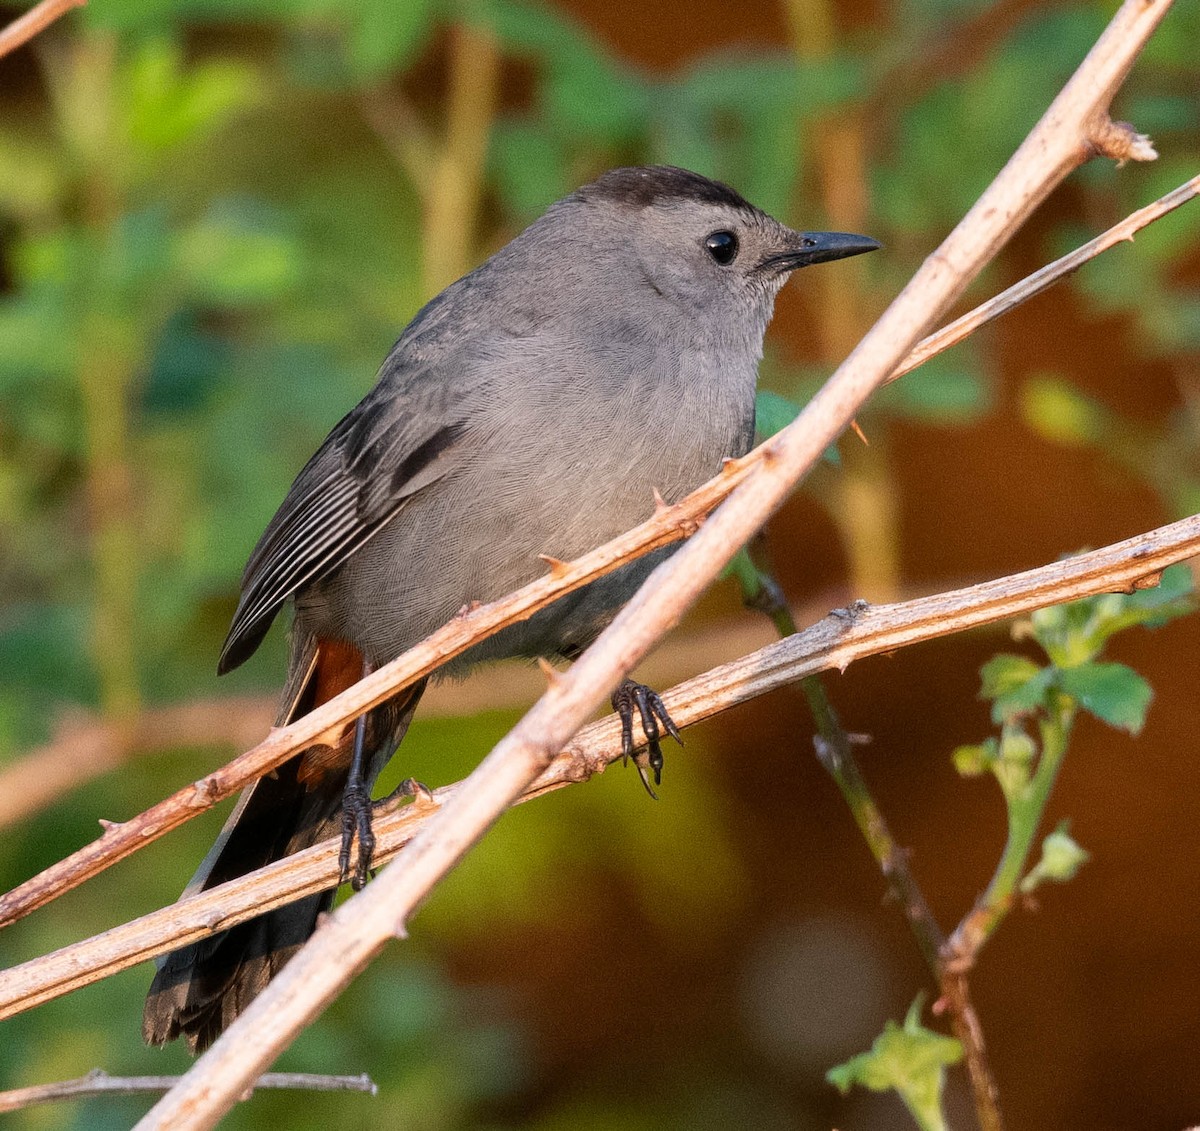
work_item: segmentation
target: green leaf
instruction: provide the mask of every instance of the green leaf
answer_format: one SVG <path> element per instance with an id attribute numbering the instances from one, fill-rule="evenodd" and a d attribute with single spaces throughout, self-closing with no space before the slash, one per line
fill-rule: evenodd
<path id="1" fill-rule="evenodd" d="M 343 18 L 348 17 L 346 55 L 354 77 L 360 80 L 371 81 L 403 68 L 426 42 L 431 29 L 436 5 L 429 0 L 403 0 L 402 4 L 391 0 L 356 0 L 355 4 L 342 8 Z"/>
<path id="2" fill-rule="evenodd" d="M 177 238 L 177 255 L 184 275 L 199 299 L 221 305 L 233 305 L 270 300 L 286 292 L 296 284 L 301 274 L 299 250 L 294 240 L 282 230 L 270 210 L 250 202 L 226 200 L 217 202 L 206 216 Z"/>
<path id="3" fill-rule="evenodd" d="M 855 1084 L 877 1092 L 895 1090 L 923 1131 L 944 1131 L 946 1125 L 941 1107 L 941 1099 L 946 1067 L 960 1062 L 963 1052 L 960 1042 L 927 1029 L 920 1024 L 922 997 L 918 996 L 909 1011 L 902 1027 L 889 1020 L 869 1052 L 860 1054 L 828 1071 L 825 1078 L 844 1094 Z"/>
<path id="4" fill-rule="evenodd" d="M 1134 671 L 1123 664 L 1091 662 L 1060 672 L 1060 683 L 1063 690 L 1077 700 L 1086 710 L 1113 726 L 1135 734 L 1140 733 L 1153 692 L 1148 683 Z"/>
<path id="5" fill-rule="evenodd" d="M 1040 667 L 1027 657 L 1011 654 L 997 654 L 981 668 L 981 698 L 993 700 L 992 717 L 995 723 L 1011 721 L 1046 705 L 1048 692 L 1055 675 L 1054 669 Z"/>
<path id="6" fill-rule="evenodd" d="M 577 23 L 544 4 L 493 0 L 477 9 L 504 46 L 515 56 L 533 60 L 543 70 L 543 96 L 551 126 L 572 137 L 583 135 L 611 143 L 632 143 L 644 132 L 654 101 L 653 84 L 598 47 L 594 39 Z"/>
<path id="7" fill-rule="evenodd" d="M 571 186 L 568 167 L 569 155 L 565 146 L 544 127 L 544 123 L 509 119 L 497 123 L 489 150 L 489 159 L 494 171 L 498 189 L 505 204 L 519 219 L 531 220 L 545 210 L 548 205 L 568 192 Z"/>
<path id="8" fill-rule="evenodd" d="M 1074 878 L 1080 867 L 1090 859 L 1090 855 L 1070 837 L 1066 821 L 1061 824 L 1043 840 L 1041 858 L 1020 883 L 1020 890 L 1027 894 L 1033 891 L 1043 882 L 1066 882 Z"/>
<path id="9" fill-rule="evenodd" d="M 1111 430 L 1114 424 L 1111 414 L 1096 400 L 1087 396 L 1070 383 L 1050 375 L 1043 375 L 1026 381 L 1020 392 L 1020 409 L 1026 424 L 1039 435 L 1048 440 L 1061 444 L 1080 446 L 1100 443 Z"/>
<path id="10" fill-rule="evenodd" d="M 257 98 L 260 86 L 255 70 L 244 63 L 224 60 L 203 63 L 184 68 L 182 49 L 171 39 L 157 38 L 143 42 L 127 61 L 120 75 L 120 103 L 125 113 L 125 125 L 129 138 L 145 154 L 157 153 L 194 139 L 211 130 Z"/>

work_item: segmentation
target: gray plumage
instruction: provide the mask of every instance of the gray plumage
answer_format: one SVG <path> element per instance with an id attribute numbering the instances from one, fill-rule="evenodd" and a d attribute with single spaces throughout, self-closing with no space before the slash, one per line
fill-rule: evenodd
<path id="1" fill-rule="evenodd" d="M 649 516 L 655 490 L 674 502 L 720 470 L 722 458 L 746 453 L 753 440 L 755 383 L 765 332 L 778 291 L 795 267 L 867 251 L 877 245 L 863 237 L 791 231 L 719 183 L 682 170 L 655 167 L 615 170 L 565 198 L 476 270 L 446 289 L 418 313 L 384 362 L 376 386 L 337 426 L 299 475 L 247 563 L 240 602 L 219 662 L 223 672 L 254 652 L 284 602 L 295 605 L 293 656 L 284 719 L 315 706 L 310 680 L 323 641 L 351 645 L 371 667 L 385 663 L 445 623 L 467 603 L 498 598 L 546 572 L 540 554 L 569 561 Z M 207 1044 L 279 965 L 267 937 L 273 933 L 291 949 L 311 931 L 316 911 L 296 904 L 172 956 L 156 980 L 146 1010 L 146 1036 L 157 1043 L 185 1032 L 194 1046 Z M 233 819 L 197 880 L 204 887 L 329 834 L 346 771 L 341 764 L 317 784 L 284 767 L 275 783 L 255 787 L 281 798 L 257 812 L 254 825 L 284 824 L 251 836 Z M 484 642 L 447 666 L 452 673 L 496 656 L 571 656 L 589 644 L 667 550 L 637 561 Z M 371 778 L 388 757 L 415 704 L 415 694 L 373 721 Z M 253 793 L 235 815 L 243 828 L 255 805 Z M 223 946 L 223 965 L 214 975 L 206 970 Z"/>

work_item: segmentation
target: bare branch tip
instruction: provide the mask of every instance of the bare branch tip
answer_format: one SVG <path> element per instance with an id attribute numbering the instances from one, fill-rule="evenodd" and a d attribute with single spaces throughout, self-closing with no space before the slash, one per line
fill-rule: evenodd
<path id="1" fill-rule="evenodd" d="M 1093 122 L 1088 131 L 1088 142 L 1094 154 L 1112 159 L 1120 166 L 1130 161 L 1152 161 L 1157 159 L 1158 155 L 1149 136 L 1138 132 L 1131 123 L 1124 121 L 1114 121 L 1104 115 Z"/>

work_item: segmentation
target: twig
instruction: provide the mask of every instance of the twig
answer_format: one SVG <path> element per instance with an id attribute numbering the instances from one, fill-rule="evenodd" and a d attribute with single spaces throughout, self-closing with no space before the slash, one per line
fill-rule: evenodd
<path id="1" fill-rule="evenodd" d="M 21 46 L 68 12 L 74 8 L 83 6 L 87 0 L 41 0 L 34 7 L 10 23 L 0 31 L 0 57 L 7 55 Z"/>
<path id="2" fill-rule="evenodd" d="M 179 1076 L 164 1075 L 115 1077 L 97 1068 L 79 1078 L 0 1092 L 0 1113 L 16 1111 L 47 1102 L 85 1098 L 102 1095 L 129 1095 L 167 1091 L 178 1082 Z M 376 1095 L 379 1087 L 365 1074 L 355 1076 L 297 1073 L 269 1073 L 259 1077 L 252 1089 L 299 1089 L 315 1091 L 353 1091 Z"/>
<path id="3" fill-rule="evenodd" d="M 818 731 L 813 741 L 818 760 L 834 780 L 881 871 L 897 896 L 923 955 L 936 976 L 939 956 L 945 937 L 908 864 L 907 854 L 892 835 L 881 811 L 871 795 L 853 754 L 853 743 L 838 717 L 821 676 L 813 673 L 800 680 L 800 687 Z M 748 549 L 755 572 L 756 590 L 745 589 L 747 605 L 768 615 L 784 640 L 798 635 L 798 629 L 785 595 L 772 572 L 755 561 L 759 548 L 753 542 Z"/>
<path id="4" fill-rule="evenodd" d="M 821 671 L 842 671 L 855 660 L 1021 615 L 1042 607 L 1102 592 L 1125 591 L 1176 562 L 1200 554 L 1200 516 L 1195 516 L 1108 547 L 1046 565 L 1034 570 L 945 593 L 885 606 L 856 606 L 832 614 L 803 631 L 681 684 L 662 696 L 679 726 L 691 726 L 735 705 Z M 198 894 L 97 936 L 0 973 L 0 1020 L 281 905 L 329 888 L 337 882 L 340 838 L 333 838 L 252 874 Z M 612 715 L 582 730 L 523 795 L 524 801 L 592 776 L 620 756 L 620 724 Z M 377 861 L 387 862 L 463 789 L 462 783 L 433 791 L 434 806 L 411 805 L 376 820 Z M 890 880 L 900 885 L 907 913 L 914 883 L 906 884 L 902 850 L 878 836 L 878 826 L 869 841 Z"/>
<path id="5" fill-rule="evenodd" d="M 439 667 L 491 633 L 525 619 L 553 601 L 649 550 L 675 542 L 693 532 L 709 511 L 750 474 L 758 455 L 727 462 L 724 471 L 679 503 L 658 509 L 648 521 L 571 563 L 559 563 L 552 572 L 498 601 L 468 609 L 415 647 L 287 727 L 273 730 L 264 741 L 218 770 L 202 778 L 128 821 L 107 826 L 104 835 L 0 897 L 0 927 L 8 925 L 218 803 L 329 733 L 339 733 L 352 720 Z"/>
<path id="6" fill-rule="evenodd" d="M 1133 213 L 1100 235 L 1030 275 L 923 340 L 887 380 L 897 380 L 971 334 L 987 322 L 1004 314 L 1044 291 L 1061 279 L 1077 270 L 1088 261 L 1121 242 L 1132 242 L 1135 234 L 1153 222 L 1200 195 L 1199 174 L 1152 203 Z"/>
<path id="7" fill-rule="evenodd" d="M 907 853 L 894 837 L 857 764 L 851 738 L 839 720 L 820 675 L 809 675 L 799 682 L 819 731 L 813 742 L 818 759 L 838 787 L 873 856 L 898 899 L 924 959 L 942 989 L 940 1000 L 950 1011 L 952 1028 L 962 1045 L 981 1131 L 1004 1131 L 998 1089 L 988 1061 L 982 1030 L 970 1000 L 967 969 L 952 969 L 946 958 L 946 938 L 909 864 Z M 784 637 L 797 631 L 782 590 L 771 574 L 756 566 L 759 589 L 748 602 L 768 614 Z"/>
<path id="8" fill-rule="evenodd" d="M 495 603 L 471 610 L 418 646 L 292 726 L 274 731 L 269 738 L 223 769 L 174 794 L 147 812 L 107 831 L 103 837 L 61 861 L 0 898 L 0 928 L 61 895 L 232 794 L 281 763 L 325 731 L 340 727 L 500 627 L 527 617 L 559 597 L 643 553 L 686 536 L 760 461 L 769 445 L 762 445 L 683 501 L 573 563 L 567 573 L 552 574 Z M 1078 267 L 1077 257 L 1093 257 L 1199 193 L 1196 177 L 1089 243 L 1036 273 L 1037 287 L 1016 301 L 1007 301 L 1030 283 L 1025 280 L 923 341 L 907 357 L 898 373 L 904 373 L 960 341 L 965 335 Z"/>
<path id="9" fill-rule="evenodd" d="M 970 996 L 969 981 L 965 970 L 956 969 L 944 960 L 938 963 L 937 972 L 941 996 L 935 1007 L 935 1011 L 943 1009 L 949 1012 L 952 1030 L 964 1049 L 964 1059 L 982 1131 L 1004 1131 L 996 1083 L 988 1061 L 983 1031 Z"/>
<path id="10" fill-rule="evenodd" d="M 182 747 L 246 749 L 269 730 L 277 713 L 277 695 L 211 697 L 143 708 L 129 733 L 95 714 L 76 708 L 64 713 L 49 742 L 28 750 L 0 770 L 0 830 L 21 822 L 74 789 L 136 758 Z M 421 719 L 456 717 L 497 710 L 516 710 L 533 701 L 544 685 L 537 670 L 518 661 L 505 665 L 489 665 L 486 674 L 461 682 L 441 682 L 428 687 L 421 701 Z M 675 636 L 654 654 L 652 685 L 665 685 L 761 645 L 765 637 L 755 623 L 732 617 L 725 621 Z M 829 606 L 808 602 L 809 620 L 816 619 Z"/>
<path id="11" fill-rule="evenodd" d="M 727 562 L 783 502 L 789 492 L 924 333 L 1031 212 L 1069 172 L 1097 152 L 1149 157 L 1153 150 L 1130 129 L 1114 130 L 1107 116 L 1107 107 L 1145 40 L 1169 8 L 1168 0 L 1126 0 L 1092 50 L 1009 163 L 798 418 L 766 444 L 761 462 L 685 547 L 657 568 L 634 598 L 568 672 L 556 678 L 542 698 L 419 832 L 406 850 L 403 868 L 385 867 L 372 885 L 345 902 L 138 1127 L 171 1129 L 212 1127 L 245 1088 L 295 1036 L 395 935 L 404 936 L 408 917 L 446 873 L 541 772 L 618 682 L 682 616 Z"/>

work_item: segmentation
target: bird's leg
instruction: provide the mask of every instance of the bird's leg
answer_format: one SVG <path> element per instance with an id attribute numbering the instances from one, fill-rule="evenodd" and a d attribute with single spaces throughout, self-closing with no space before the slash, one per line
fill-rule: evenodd
<path id="1" fill-rule="evenodd" d="M 342 841 L 339 857 L 341 882 L 351 879 L 352 888 L 357 892 L 364 887 L 368 879 L 375 843 L 371 820 L 373 808 L 365 775 L 365 739 L 368 712 L 356 719 L 351 763 L 343 795 L 342 816 Z M 350 878 L 350 863 L 356 834 L 358 841 L 358 851 L 354 875 Z M 362 673 L 364 677 L 371 672 L 370 663 L 364 657 Z"/>
<path id="2" fill-rule="evenodd" d="M 660 742 L 663 730 L 682 745 L 683 741 L 678 729 L 670 717 L 660 696 L 647 686 L 625 679 L 612 695 L 612 705 L 622 720 L 622 757 L 625 764 L 634 753 L 633 732 L 633 712 L 636 707 L 647 743 L 649 767 L 653 774 L 655 785 L 660 785 L 664 760 Z M 657 799 L 643 766 L 635 756 L 634 762 L 644 786 L 651 797 Z"/>

